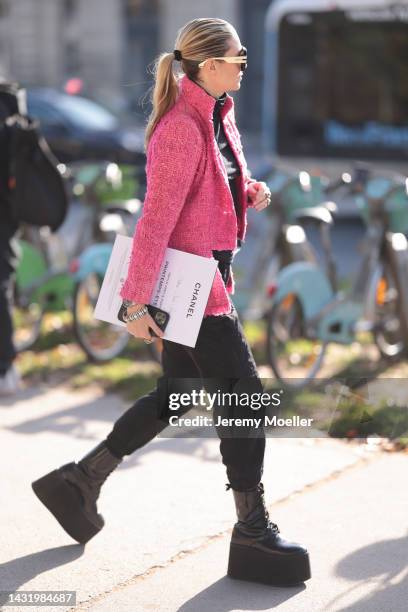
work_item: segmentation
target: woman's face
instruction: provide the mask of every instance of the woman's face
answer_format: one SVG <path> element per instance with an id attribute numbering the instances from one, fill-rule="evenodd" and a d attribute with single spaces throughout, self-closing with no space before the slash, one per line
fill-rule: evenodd
<path id="1" fill-rule="evenodd" d="M 243 73 L 239 63 L 235 64 L 217 60 L 209 60 L 201 69 L 201 78 L 205 86 L 211 91 L 215 92 L 218 96 L 227 91 L 236 91 L 240 89 Z M 242 54 L 242 44 L 237 34 L 231 36 L 229 48 L 225 55 L 234 57 Z"/>

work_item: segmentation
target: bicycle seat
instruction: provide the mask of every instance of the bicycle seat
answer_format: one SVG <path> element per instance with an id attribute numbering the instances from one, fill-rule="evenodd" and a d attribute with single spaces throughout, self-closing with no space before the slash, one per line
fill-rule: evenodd
<path id="1" fill-rule="evenodd" d="M 318 223 L 323 223 L 329 225 L 333 223 L 333 219 L 332 215 L 328 209 L 324 206 L 319 206 L 317 207 L 303 208 L 296 211 L 293 214 L 294 219 L 298 221 L 303 220 L 307 220 L 314 221 Z"/>

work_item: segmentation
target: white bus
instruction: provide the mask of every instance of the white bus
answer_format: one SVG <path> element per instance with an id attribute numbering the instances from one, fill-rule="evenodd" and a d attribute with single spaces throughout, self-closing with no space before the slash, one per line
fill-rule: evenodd
<path id="1" fill-rule="evenodd" d="M 268 10 L 266 20 L 266 42 L 264 70 L 263 119 L 263 142 L 267 153 L 275 160 L 283 160 L 294 167 L 309 170 L 318 168 L 330 176 L 337 176 L 358 160 L 369 162 L 373 166 L 393 168 L 404 173 L 408 171 L 408 0 L 393 3 L 386 0 L 275 0 Z"/>

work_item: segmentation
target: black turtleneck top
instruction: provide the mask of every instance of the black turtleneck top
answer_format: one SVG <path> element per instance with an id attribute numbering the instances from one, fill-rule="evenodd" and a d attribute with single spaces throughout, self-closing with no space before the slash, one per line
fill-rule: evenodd
<path id="1" fill-rule="evenodd" d="M 227 94 L 225 93 L 216 100 L 213 113 L 214 134 L 227 172 L 231 192 L 237 216 L 238 218 L 240 214 L 240 209 L 237 188 L 235 179 L 240 175 L 240 170 L 237 161 L 226 137 L 221 118 L 220 111 L 221 107 L 225 104 Z"/>

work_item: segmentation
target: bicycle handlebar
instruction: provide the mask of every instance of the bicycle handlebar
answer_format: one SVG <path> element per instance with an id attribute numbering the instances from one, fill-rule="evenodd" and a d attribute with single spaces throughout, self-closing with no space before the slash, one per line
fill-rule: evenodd
<path id="1" fill-rule="evenodd" d="M 386 169 L 379 171 L 374 170 L 369 167 L 365 165 L 356 164 L 353 169 L 353 174 L 349 175 L 349 184 L 359 185 L 365 186 L 370 179 L 375 178 L 381 178 L 388 179 L 395 184 L 406 183 L 407 177 L 392 170 Z"/>

